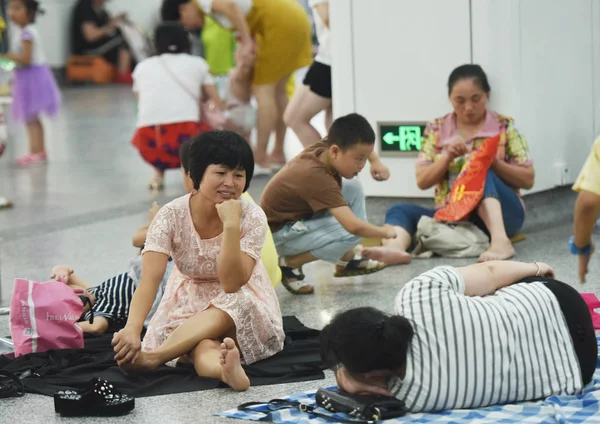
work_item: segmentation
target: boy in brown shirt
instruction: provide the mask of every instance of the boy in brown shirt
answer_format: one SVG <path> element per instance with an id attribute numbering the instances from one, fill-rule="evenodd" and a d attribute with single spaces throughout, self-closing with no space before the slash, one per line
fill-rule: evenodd
<path id="1" fill-rule="evenodd" d="M 336 264 L 336 277 L 370 274 L 383 268 L 382 264 L 362 257 L 355 257 L 354 249 L 363 237 L 393 238 L 397 235 L 391 226 L 378 227 L 367 222 L 365 200 L 361 184 L 356 178 L 374 151 L 375 133 L 366 119 L 359 114 L 351 114 L 339 118 L 334 121 L 325 140 L 307 148 L 277 173 L 266 187 L 261 199 L 261 206 L 266 214 L 280 259 L 280 267 L 282 271 L 282 284 L 293 294 L 310 294 L 315 289 L 304 282 L 301 267 L 305 264 L 319 259 Z"/>

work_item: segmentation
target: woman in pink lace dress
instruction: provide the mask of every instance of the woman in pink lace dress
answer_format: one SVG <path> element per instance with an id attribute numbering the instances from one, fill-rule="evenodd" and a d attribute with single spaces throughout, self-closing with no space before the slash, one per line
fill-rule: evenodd
<path id="1" fill-rule="evenodd" d="M 253 173 L 254 161 L 251 149 L 242 137 L 232 132 L 210 131 L 199 136 L 191 143 L 189 155 L 190 174 L 194 187 L 193 192 L 162 207 L 149 228 L 143 256 L 142 279 L 133 297 L 126 327 L 114 335 L 113 344 L 119 366 L 129 371 L 148 371 L 164 364 L 175 365 L 178 360 L 192 363 L 198 375 L 220 379 L 236 390 L 246 390 L 250 384 L 240 362 L 248 364 L 270 357 L 283 349 L 284 334 L 278 300 L 260 258 L 268 223 L 262 208 L 239 197 L 247 189 Z M 169 280 L 162 302 L 149 324 L 144 341 L 140 343 L 140 333 L 170 255 L 178 269 Z"/>

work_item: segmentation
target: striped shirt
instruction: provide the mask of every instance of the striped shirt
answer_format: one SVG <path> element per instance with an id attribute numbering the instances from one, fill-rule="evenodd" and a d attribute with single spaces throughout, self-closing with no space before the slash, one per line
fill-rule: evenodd
<path id="1" fill-rule="evenodd" d="M 92 308 L 95 317 L 102 317 L 108 320 L 112 324 L 125 326 L 127 320 L 130 305 L 135 289 L 135 282 L 129 277 L 129 273 L 123 273 L 103 282 L 99 285 L 88 289 L 88 292 L 95 296 L 95 302 Z M 89 320 L 91 315 L 89 311 L 85 314 L 84 320 Z"/>
<path id="2" fill-rule="evenodd" d="M 399 293 L 396 299 L 396 313 L 411 320 L 415 334 L 407 355 L 406 373 L 404 379 L 395 378 L 390 381 L 390 389 L 395 396 L 405 402 L 409 411 L 414 412 L 483 407 L 484 406 L 545 398 L 552 395 L 573 394 L 580 392 L 583 386 L 579 365 L 565 320 L 555 296 L 540 282 L 515 284 L 499 290 L 493 295 L 482 297 L 464 296 L 465 284 L 461 274 L 453 267 L 445 266 L 433 269 L 410 281 Z"/>

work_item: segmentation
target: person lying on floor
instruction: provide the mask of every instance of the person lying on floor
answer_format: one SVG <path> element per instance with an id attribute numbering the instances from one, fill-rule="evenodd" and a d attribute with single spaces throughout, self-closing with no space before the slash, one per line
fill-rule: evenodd
<path id="1" fill-rule="evenodd" d="M 239 134 L 228 131 L 209 131 L 193 138 L 189 152 L 189 172 L 194 188 L 192 192 L 163 206 L 151 224 L 143 253 L 142 280 L 134 294 L 125 328 L 114 334 L 112 341 L 118 365 L 128 372 L 150 371 L 164 364 L 173 366 L 180 362 L 193 364 L 198 376 L 217 378 L 237 391 L 247 390 L 251 384 L 240 363 L 250 364 L 281 352 L 285 338 L 279 302 L 260 257 L 267 232 L 267 220 L 259 205 L 240 197 L 248 188 L 254 171 L 254 159 L 251 148 Z M 170 256 L 178 270 L 168 281 L 165 294 L 141 344 L 141 332 Z"/>
<path id="2" fill-rule="evenodd" d="M 50 278 L 63 282 L 69 286 L 75 291 L 88 298 L 90 302 L 85 304 L 83 314 L 78 324 L 82 329 L 84 333 L 103 334 L 110 328 L 120 329 L 126 324 L 131 300 L 136 289 L 141 279 L 141 255 L 131 258 L 129 271 L 113 277 L 96 286 L 92 286 L 79 276 L 74 273 L 73 267 L 66 265 L 58 265 L 53 268 Z M 157 309 L 164 292 L 167 281 L 173 270 L 173 262 L 169 261 L 147 319 L 144 323 L 145 328 Z M 154 218 L 158 211 L 158 206 L 155 202 L 149 212 L 148 223 L 139 228 L 134 234 L 132 242 L 133 246 L 141 249 L 144 245 L 149 224 Z M 92 324 L 88 321 L 93 314 L 94 319 Z"/>
<path id="3" fill-rule="evenodd" d="M 391 265 L 408 263 L 412 259 L 408 252 L 419 221 L 422 216 L 431 217 L 451 200 L 450 191 L 463 169 L 471 152 L 476 152 L 488 138 L 500 135 L 500 141 L 495 160 L 484 177 L 483 199 L 471 215 L 472 222 L 490 235 L 490 248 L 480 256 L 479 261 L 511 259 L 515 252 L 509 237 L 515 236 L 524 223 L 525 215 L 524 204 L 519 193 L 520 189 L 530 189 L 534 183 L 534 171 L 526 140 L 516 129 L 512 119 L 487 109 L 488 101 L 491 89 L 486 74 L 479 65 L 467 64 L 453 70 L 448 79 L 448 94 L 453 107 L 453 112 L 432 121 L 426 127 L 416 168 L 416 177 L 419 188 L 425 190 L 435 186 L 435 209 L 427 208 L 412 204 L 400 203 L 393 205 L 387 210 L 385 222 L 396 229 L 397 238 L 384 241 L 382 247 L 363 248 L 363 256 Z"/>
<path id="4" fill-rule="evenodd" d="M 335 276 L 339 277 L 370 274 L 383 268 L 379 262 L 355 256 L 355 248 L 363 237 L 392 238 L 396 236 L 396 230 L 390 225 L 376 226 L 367 222 L 365 199 L 360 181 L 355 178 L 361 171 L 369 158 L 373 156 L 375 133 L 366 119 L 359 114 L 350 114 L 334 120 L 326 139 L 309 147 L 283 167 L 268 183 L 261 198 L 261 205 L 266 214 L 280 259 L 280 267 L 282 271 L 282 283 L 292 294 L 309 294 L 314 292 L 314 287 L 305 282 L 301 266 L 320 259 L 336 265 Z M 384 167 L 373 174 L 376 179 L 388 179 L 389 171 Z"/>
<path id="5" fill-rule="evenodd" d="M 590 259 L 594 249 L 591 240 L 592 234 L 598 218 L 600 214 L 600 136 L 594 142 L 592 149 L 572 189 L 579 193 L 576 202 L 574 212 L 574 224 L 573 235 L 569 241 L 569 245 L 571 253 L 578 256 L 578 273 L 581 283 L 585 283 Z"/>
<path id="6" fill-rule="evenodd" d="M 338 314 L 320 333 L 323 360 L 334 368 L 339 387 L 349 393 L 392 395 L 404 401 L 409 412 L 435 411 L 478 408 L 493 405 L 541 399 L 554 395 L 574 395 L 592 380 L 598 356 L 596 339 L 589 310 L 580 294 L 570 285 L 554 280 L 554 270 L 545 263 L 523 263 L 512 261 L 492 261 L 459 268 L 443 266 L 424 273 L 406 284 L 397 295 L 395 302 L 395 316 L 389 316 L 375 308 L 357 308 Z"/>

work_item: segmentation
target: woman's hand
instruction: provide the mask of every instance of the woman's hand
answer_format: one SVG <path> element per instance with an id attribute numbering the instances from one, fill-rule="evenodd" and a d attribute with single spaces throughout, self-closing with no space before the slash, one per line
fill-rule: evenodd
<path id="1" fill-rule="evenodd" d="M 555 276 L 555 272 L 553 268 L 547 264 L 545 263 L 539 262 L 535 262 L 535 265 L 540 268 L 536 271 L 537 276 L 548 277 L 553 279 Z"/>
<path id="2" fill-rule="evenodd" d="M 69 278 L 74 272 L 73 268 L 67 265 L 57 265 L 52 269 L 50 277 L 51 278 L 59 282 L 68 283 Z"/>
<path id="3" fill-rule="evenodd" d="M 239 225 L 241 219 L 242 211 L 241 200 L 227 200 L 224 202 L 216 205 L 217 212 L 223 224 Z"/>
<path id="4" fill-rule="evenodd" d="M 253 67 L 255 62 L 256 54 L 256 44 L 251 40 L 240 44 L 237 50 L 235 55 L 236 57 L 236 61 L 245 66 Z"/>
<path id="5" fill-rule="evenodd" d="M 125 326 L 125 327 L 113 335 L 112 344 L 116 353 L 114 358 L 117 362 L 119 366 L 129 363 L 133 364 L 137 358 L 141 350 L 141 333 L 131 327 Z"/>
<path id="6" fill-rule="evenodd" d="M 336 371 L 336 377 L 339 388 L 350 394 L 365 395 L 373 395 L 392 396 L 392 393 L 387 388 L 387 383 L 384 388 L 383 385 L 373 384 L 359 381 L 353 377 L 351 375 L 345 368 L 341 368 Z"/>
<path id="7" fill-rule="evenodd" d="M 447 152 L 452 159 L 463 156 L 467 154 L 468 150 L 467 146 L 464 140 L 460 139 L 458 139 L 450 143 L 447 147 Z"/>

